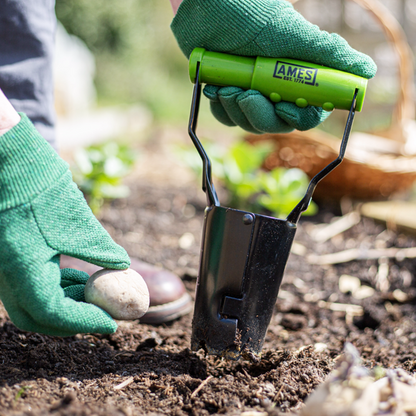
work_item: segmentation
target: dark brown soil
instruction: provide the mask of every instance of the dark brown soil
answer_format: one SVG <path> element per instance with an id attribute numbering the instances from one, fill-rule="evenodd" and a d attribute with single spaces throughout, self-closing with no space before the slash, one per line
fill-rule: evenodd
<path id="1" fill-rule="evenodd" d="M 190 350 L 191 315 L 186 316 L 171 324 L 155 327 L 134 322 L 120 322 L 119 330 L 113 335 L 80 335 L 68 338 L 52 337 L 20 331 L 9 320 L 4 310 L 0 310 L 0 415 L 127 415 L 158 414 L 177 415 L 240 414 L 245 411 L 252 410 L 272 415 L 299 409 L 305 399 L 333 368 L 347 340 L 359 349 L 366 366 L 400 367 L 412 372 L 416 369 L 415 296 L 415 261 L 386 259 L 351 262 L 335 266 L 321 266 L 308 264 L 307 255 L 329 253 L 356 247 L 400 247 L 415 246 L 416 238 L 387 230 L 384 226 L 365 219 L 348 231 L 325 243 L 318 244 L 311 239 L 310 232 L 317 222 L 329 222 L 338 212 L 322 208 L 319 217 L 302 219 L 295 241 L 307 248 L 305 255 L 291 254 L 272 321 L 266 338 L 262 360 L 258 363 L 228 361 Z M 163 159 L 166 155 L 155 153 L 153 143 L 138 169 L 129 180 L 132 187 L 132 195 L 126 200 L 114 202 L 102 211 L 101 221 L 117 242 L 123 245 L 131 255 L 174 271 L 182 277 L 190 293 L 194 292 L 199 256 L 199 247 L 205 198 L 198 184 L 193 184 L 178 166 Z M 376 288 L 379 263 L 388 264 L 388 291 L 382 294 L 378 289 L 373 296 L 360 301 L 339 291 L 338 278 L 344 274 L 356 276 L 365 284 Z M 353 317 L 327 308 L 331 302 L 360 304 L 366 313 L 360 317 Z M 398 288 L 408 295 L 408 300 L 399 302 L 392 292 Z M 130 382 L 125 387 L 117 388 L 124 381 Z"/>

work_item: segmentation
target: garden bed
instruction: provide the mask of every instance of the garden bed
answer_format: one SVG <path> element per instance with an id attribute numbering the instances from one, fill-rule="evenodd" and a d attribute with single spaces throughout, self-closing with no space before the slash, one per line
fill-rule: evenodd
<path id="1" fill-rule="evenodd" d="M 334 265 L 311 264 L 307 259 L 310 254 L 320 255 L 355 248 L 411 247 L 416 245 L 415 237 L 384 229 L 383 225 L 363 217 L 355 226 L 323 243 L 318 243 L 311 237 L 320 223 L 330 223 L 339 212 L 322 208 L 316 218 L 302 218 L 296 238 L 296 249 L 289 259 L 276 308 L 265 341 L 262 360 L 258 363 L 228 361 L 190 350 L 191 314 L 169 324 L 153 326 L 132 322 L 122 322 L 114 335 L 79 335 L 67 338 L 52 337 L 20 331 L 9 320 L 4 310 L 0 310 L 0 415 L 123 415 L 160 414 L 177 415 L 240 414 L 249 410 L 269 414 L 299 410 L 306 398 L 334 367 L 346 341 L 351 342 L 359 351 L 366 367 L 402 368 L 410 372 L 416 369 L 415 296 L 415 261 L 407 259 L 360 260 Z M 139 170 L 129 178 L 132 194 L 128 199 L 113 202 L 102 211 L 100 219 L 115 240 L 126 248 L 131 255 L 174 271 L 182 277 L 189 292 L 194 293 L 199 257 L 199 249 L 205 200 L 198 184 L 193 184 L 185 175 L 171 173 L 172 166 L 164 162 L 155 167 L 158 155 L 153 148 Z M 341 293 L 338 278 L 344 274 L 359 277 L 361 283 L 376 289 L 370 297 L 358 300 L 351 292 Z M 350 303 L 361 306 L 363 314 L 350 313 L 344 306 Z M 380 280 L 387 272 L 387 279 L 380 291 Z"/>

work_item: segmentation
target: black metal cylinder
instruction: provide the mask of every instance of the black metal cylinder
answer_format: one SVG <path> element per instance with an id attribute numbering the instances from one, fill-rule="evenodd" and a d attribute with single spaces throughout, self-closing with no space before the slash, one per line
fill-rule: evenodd
<path id="1" fill-rule="evenodd" d="M 213 206 L 206 208 L 199 275 L 197 285 L 191 344 L 193 351 L 203 348 L 210 354 L 219 355 L 234 359 L 242 357 L 255 360 L 259 357 L 277 298 L 285 267 L 296 231 L 296 225 L 283 220 L 219 206 Z"/>

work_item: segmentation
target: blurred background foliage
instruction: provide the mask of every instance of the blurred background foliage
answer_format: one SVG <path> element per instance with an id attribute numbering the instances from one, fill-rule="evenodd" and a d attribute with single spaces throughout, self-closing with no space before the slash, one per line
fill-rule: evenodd
<path id="1" fill-rule="evenodd" d="M 123 184 L 123 178 L 132 170 L 138 154 L 129 146 L 111 141 L 83 148 L 78 148 L 74 155 L 74 162 L 71 167 L 74 180 L 84 194 L 88 203 L 94 214 L 99 214 L 100 210 L 106 201 L 127 197 L 130 193 L 129 187 Z"/>
<path id="2" fill-rule="evenodd" d="M 120 104 L 126 105 L 141 103 L 150 109 L 157 121 L 163 120 L 167 122 L 188 117 L 192 87 L 187 75 L 187 61 L 180 51 L 172 34 L 169 26 L 173 16 L 169 1 L 121 0 L 114 1 L 92 0 L 56 0 L 56 16 L 69 33 L 79 37 L 94 54 L 96 62 L 96 83 L 98 104 L 102 106 Z"/>
<path id="3" fill-rule="evenodd" d="M 141 104 L 151 111 L 154 121 L 153 127 L 179 125 L 185 135 L 192 90 L 192 85 L 188 78 L 187 61 L 181 52 L 169 27 L 173 14 L 168 0 L 157 1 L 147 0 L 56 0 L 56 12 L 58 19 L 69 33 L 80 38 L 94 55 L 96 66 L 95 84 L 98 106 L 131 105 Z M 379 23 L 359 6 L 348 0 L 301 0 L 294 5 L 306 18 L 324 30 L 341 33 L 352 46 L 374 58 L 379 68 L 376 78 L 370 82 L 366 99 L 365 116 L 356 118 L 354 130 L 363 131 L 386 128 L 390 124 L 393 107 L 398 97 L 398 65 L 397 55 L 388 42 Z M 416 0 L 380 0 L 396 17 L 404 28 L 412 48 L 416 50 Z M 283 171 L 276 171 L 268 183 L 265 176 L 262 181 L 265 194 L 287 195 L 305 185 L 297 176 L 285 176 Z M 230 129 L 215 121 L 208 110 L 208 100 L 201 99 L 200 127 L 209 126 L 211 139 L 220 136 L 243 137 L 244 133 L 240 128 Z M 318 127 L 341 138 L 347 113 L 340 111 L 335 113 Z M 238 195 L 247 191 L 247 186 L 234 180 L 234 176 L 224 174 L 223 179 Z M 273 212 L 284 211 L 277 199 L 268 199 L 264 196 L 257 201 Z M 250 158 L 246 157 L 240 167 L 241 178 L 253 169 L 250 163 Z M 277 182 L 285 183 L 286 178 L 289 185 L 279 191 L 276 187 Z M 241 159 L 236 153 L 233 166 L 239 165 L 236 161 Z M 97 165 L 95 170 L 100 170 L 102 165 Z"/>
<path id="4" fill-rule="evenodd" d="M 212 164 L 212 172 L 215 188 L 222 187 L 226 192 L 226 200 L 222 201 L 227 206 L 254 212 L 259 212 L 279 218 L 285 218 L 300 201 L 306 192 L 309 182 L 307 175 L 299 169 L 276 168 L 269 172 L 262 169 L 266 157 L 273 148 L 273 143 L 266 141 L 254 146 L 244 141 L 236 141 L 230 146 L 226 148 L 211 140 L 203 140 L 203 145 L 210 157 Z M 179 158 L 194 172 L 200 184 L 202 180 L 202 168 L 201 159 L 195 149 L 188 146 L 177 146 L 175 150 Z M 313 215 L 317 213 L 318 209 L 317 205 L 312 202 L 304 215 Z"/>

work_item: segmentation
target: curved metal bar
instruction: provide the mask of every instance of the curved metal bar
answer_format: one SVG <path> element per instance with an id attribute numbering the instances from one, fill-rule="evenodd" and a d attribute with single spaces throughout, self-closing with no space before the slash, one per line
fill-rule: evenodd
<path id="1" fill-rule="evenodd" d="M 351 131 L 355 114 L 356 100 L 358 89 L 355 93 L 347 120 L 342 142 L 341 142 L 339 154 L 337 158 L 329 164 L 311 179 L 307 190 L 303 198 L 296 206 L 287 217 L 287 221 L 296 224 L 298 221 L 302 213 L 308 208 L 317 184 L 324 178 L 341 163 L 344 157 L 348 141 Z"/>
<path id="2" fill-rule="evenodd" d="M 206 193 L 208 204 L 209 205 L 221 206 L 214 186 L 212 182 L 211 166 L 211 162 L 206 152 L 198 138 L 196 132 L 201 94 L 201 85 L 199 82 L 199 69 L 200 65 L 198 62 L 196 73 L 196 80 L 193 92 L 190 116 L 188 127 L 188 132 L 203 162 L 202 189 Z"/>

